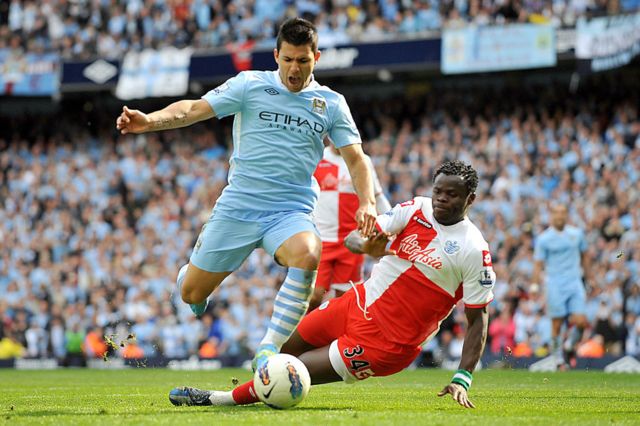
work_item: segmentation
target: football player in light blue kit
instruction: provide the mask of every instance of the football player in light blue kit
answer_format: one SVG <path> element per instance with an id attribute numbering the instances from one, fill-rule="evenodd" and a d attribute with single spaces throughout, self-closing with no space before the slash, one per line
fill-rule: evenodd
<path id="1" fill-rule="evenodd" d="M 208 297 L 228 275 L 238 268 L 254 249 L 260 247 L 272 255 L 279 264 L 288 267 L 287 276 L 274 301 L 274 311 L 266 334 L 256 352 L 253 368 L 281 349 L 305 313 L 314 287 L 321 251 L 321 242 L 311 216 L 317 199 L 318 187 L 312 175 L 323 154 L 323 138 L 329 136 L 347 162 L 359 199 L 356 221 L 363 235 L 368 236 L 373 232 L 376 215 L 372 178 L 362 150 L 360 137 L 344 97 L 315 81 L 312 72 L 320 56 L 317 46 L 317 32 L 312 23 L 295 17 L 281 25 L 274 54 L 278 71 L 244 71 L 197 100 L 182 100 L 150 114 L 125 108 L 115 124 L 122 134 L 174 129 L 212 118 L 234 115 L 233 132 L 233 148 L 227 186 L 218 200 L 194 247 L 189 264 L 182 266 L 177 279 L 183 301 L 189 304 L 196 315 L 201 315 L 206 309 Z"/>
<path id="2" fill-rule="evenodd" d="M 575 347 L 582 337 L 582 333 L 587 324 L 585 313 L 586 309 L 586 293 L 583 281 L 583 275 L 585 264 L 585 259 L 583 255 L 587 247 L 583 231 L 573 226 L 567 225 L 568 210 L 565 205 L 555 204 L 551 208 L 551 226 L 536 238 L 534 252 L 535 264 L 532 279 L 533 283 L 539 283 L 543 270 L 546 276 L 545 282 L 546 286 L 547 312 L 552 320 L 552 356 L 557 356 L 558 364 L 563 368 L 568 367 L 571 360 L 575 355 Z M 561 331 L 564 320 L 568 318 L 569 334 L 563 346 L 562 341 Z"/>

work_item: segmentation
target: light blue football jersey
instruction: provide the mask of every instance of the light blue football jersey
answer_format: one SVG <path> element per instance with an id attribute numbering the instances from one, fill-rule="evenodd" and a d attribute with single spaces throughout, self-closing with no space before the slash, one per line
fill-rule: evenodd
<path id="1" fill-rule="evenodd" d="M 233 132 L 233 152 L 230 160 L 229 183 L 216 203 L 215 212 L 241 219 L 258 219 L 272 212 L 293 211 L 313 212 L 318 196 L 318 186 L 312 174 L 323 155 L 323 140 L 327 134 L 338 148 L 361 142 L 360 136 L 344 97 L 312 79 L 308 87 L 297 93 L 290 92 L 282 82 L 277 71 L 244 71 L 204 95 L 203 99 L 209 103 L 219 118 L 234 115 Z"/>
<path id="2" fill-rule="evenodd" d="M 573 284 L 582 284 L 582 278 L 581 255 L 587 248 L 587 244 L 583 232 L 578 228 L 572 226 L 566 225 L 561 232 L 552 227 L 545 230 L 535 241 L 534 255 L 534 259 L 543 261 L 545 265 L 546 283 L 552 286 L 559 286 Z"/>

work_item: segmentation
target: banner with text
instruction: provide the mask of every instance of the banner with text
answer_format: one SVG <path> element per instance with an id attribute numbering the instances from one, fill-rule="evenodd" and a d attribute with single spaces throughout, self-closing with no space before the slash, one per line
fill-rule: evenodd
<path id="1" fill-rule="evenodd" d="M 626 65 L 636 56 L 640 53 L 640 14 L 596 18 L 589 20 L 582 18 L 577 23 L 576 58 L 585 62 L 588 66 L 587 71 L 597 72 L 611 69 Z"/>
<path id="2" fill-rule="evenodd" d="M 443 74 L 453 74 L 547 67 L 555 66 L 557 59 L 556 50 L 554 27 L 547 25 L 519 24 L 500 26 L 473 26 L 457 29 L 444 29 L 442 38 L 441 67 Z"/>
<path id="3" fill-rule="evenodd" d="M 41 54 L 33 53 L 29 53 L 25 54 L 20 51 L 8 49 L 0 49 L 0 95 L 11 96 L 52 96 L 58 93 L 60 84 L 60 58 L 58 54 L 54 53 L 45 53 Z"/>
<path id="4" fill-rule="evenodd" d="M 191 57 L 191 49 L 178 49 L 169 47 L 157 51 L 149 49 L 139 52 L 131 52 L 126 54 L 122 63 L 121 70 L 116 89 L 116 97 L 125 100 L 153 97 L 172 97 L 181 96 L 187 93 L 189 78 L 189 72 Z"/>

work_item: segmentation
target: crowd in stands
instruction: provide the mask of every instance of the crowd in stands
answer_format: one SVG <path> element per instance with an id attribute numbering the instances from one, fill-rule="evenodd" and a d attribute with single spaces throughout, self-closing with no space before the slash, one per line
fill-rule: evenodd
<path id="1" fill-rule="evenodd" d="M 301 16 L 313 21 L 319 29 L 321 47 L 352 42 L 382 40 L 391 37 L 412 37 L 429 35 L 448 27 L 459 27 L 471 23 L 479 25 L 519 22 L 550 23 L 558 27 L 574 25 L 578 17 L 630 12 L 640 8 L 640 0 L 350 0 L 76 0 L 72 1 L 54 0 L 13 0 L 0 3 L 0 48 L 10 48 L 16 50 L 60 52 L 64 58 L 88 59 L 97 56 L 112 59 L 121 58 L 126 51 L 171 46 L 211 49 L 247 43 L 272 48 L 279 24 L 288 17 Z"/>
<path id="2" fill-rule="evenodd" d="M 225 184 L 231 130 L 230 119 L 169 132 L 121 136 L 114 131 L 115 112 L 63 109 L 55 116 L 0 119 L 0 357 L 57 357 L 71 364 L 88 357 L 185 357 L 219 358 L 229 365 L 239 365 L 257 346 L 271 314 L 273 297 L 286 272 L 262 251 L 255 251 L 241 268 L 222 284 L 203 319 L 197 320 L 175 290 L 175 276 L 189 256 L 200 229 Z M 430 193 L 432 173 L 443 160 L 458 158 L 471 163 L 480 175 L 477 200 L 469 213 L 490 244 L 497 276 L 487 352 L 517 356 L 546 356 L 550 343 L 550 320 L 545 312 L 544 285 L 531 283 L 533 241 L 549 223 L 549 202 L 564 202 L 569 208 L 571 223 L 584 229 L 588 240 L 587 315 L 590 324 L 579 350 L 581 356 L 640 354 L 640 185 L 640 126 L 638 82 L 617 77 L 592 84 L 571 95 L 564 86 L 473 90 L 436 89 L 424 96 L 405 96 L 374 100 L 348 97 L 367 150 L 392 204 Z M 444 323 L 441 333 L 425 347 L 425 353 L 437 362 L 460 357 L 465 320 L 461 307 Z"/>

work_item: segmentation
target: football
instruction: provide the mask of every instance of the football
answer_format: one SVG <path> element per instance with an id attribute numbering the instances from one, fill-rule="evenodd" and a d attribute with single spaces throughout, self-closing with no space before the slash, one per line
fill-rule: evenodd
<path id="1" fill-rule="evenodd" d="M 309 391 L 311 383 L 309 372 L 304 364 L 297 358 L 291 355 L 285 354 L 277 354 L 268 358 L 267 362 L 257 369 L 254 375 L 254 387 L 260 400 L 270 407 L 278 409 L 285 409 L 293 407 L 303 401 Z"/>

